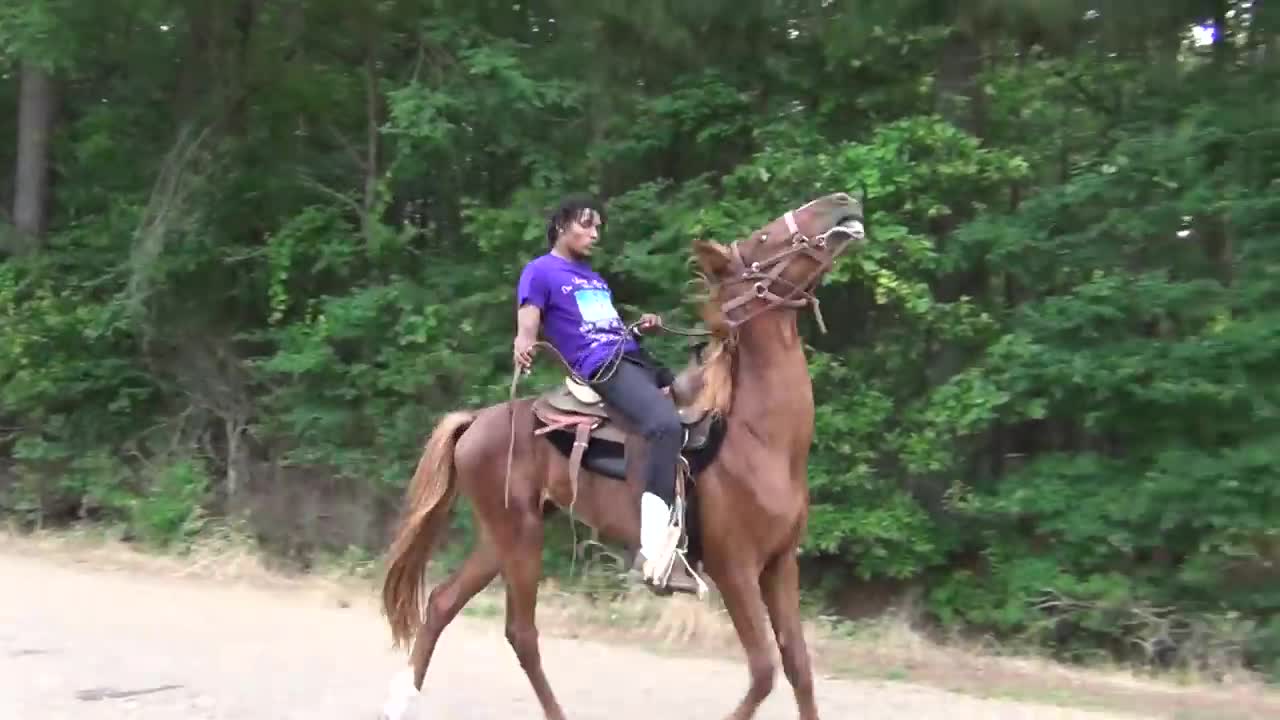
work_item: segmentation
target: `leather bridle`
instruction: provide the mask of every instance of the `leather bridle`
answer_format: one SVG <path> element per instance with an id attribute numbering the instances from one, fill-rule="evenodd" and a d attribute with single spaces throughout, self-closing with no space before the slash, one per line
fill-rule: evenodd
<path id="1" fill-rule="evenodd" d="M 737 240 L 731 244 L 732 256 L 726 277 L 720 281 L 724 285 L 753 283 L 751 291 L 739 294 L 721 305 L 721 309 L 731 331 L 760 315 L 779 307 L 792 308 L 812 307 L 821 332 L 826 332 L 818 300 L 814 293 L 817 283 L 847 249 L 851 241 L 860 234 L 854 229 L 839 224 L 811 239 L 801 232 L 795 218 L 795 210 L 790 210 L 783 216 L 790 234 L 788 247 L 765 259 L 748 263 L 743 258 L 740 245 L 745 240 Z M 792 261 L 802 256 L 815 260 L 816 268 L 800 283 L 793 283 L 782 276 Z M 764 304 L 740 319 L 734 319 L 731 313 L 756 300 L 763 300 Z M 781 296 L 772 289 L 776 282 L 789 286 Z M 847 235 L 844 243 L 832 243 L 833 236 Z M 763 233 L 754 242 L 768 242 L 768 233 Z"/>

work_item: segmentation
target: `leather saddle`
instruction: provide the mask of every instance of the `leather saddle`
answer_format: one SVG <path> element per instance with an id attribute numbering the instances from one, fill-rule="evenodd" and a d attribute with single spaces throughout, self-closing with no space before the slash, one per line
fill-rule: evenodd
<path id="1" fill-rule="evenodd" d="M 568 460 L 570 487 L 576 489 L 581 468 L 605 477 L 625 482 L 627 469 L 626 446 L 631 433 L 625 420 L 618 414 L 590 387 L 566 377 L 565 382 L 536 397 L 532 407 L 537 427 L 535 434 L 546 437 Z M 677 498 L 683 498 L 684 515 L 682 523 L 687 541 L 687 562 L 696 564 L 701 558 L 702 546 L 697 497 L 693 480 L 714 458 L 724 437 L 724 424 L 719 415 L 693 405 L 677 388 L 680 384 L 678 379 L 672 390 L 684 432 L 681 455 L 686 466 L 680 476 L 689 482 L 677 481 Z M 661 596 L 676 592 L 699 593 L 700 582 L 677 567 L 662 589 L 652 590 Z"/>
<path id="2" fill-rule="evenodd" d="M 622 415 L 614 411 L 592 388 L 566 376 L 565 382 L 539 395 L 533 403 L 533 411 L 540 426 L 536 432 L 547 437 L 569 457 L 571 474 L 575 479 L 581 467 L 613 479 L 624 480 L 626 471 L 625 446 L 631 431 Z M 679 417 L 685 433 L 681 452 L 694 474 L 706 465 L 720 429 L 718 417 L 701 408 L 688 404 L 680 405 L 677 397 Z"/>

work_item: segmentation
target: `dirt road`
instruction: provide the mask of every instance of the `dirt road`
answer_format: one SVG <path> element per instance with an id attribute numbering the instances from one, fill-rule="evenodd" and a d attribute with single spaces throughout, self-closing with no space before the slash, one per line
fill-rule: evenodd
<path id="1" fill-rule="evenodd" d="M 375 718 L 391 675 L 403 666 L 400 657 L 389 650 L 385 624 L 370 605 L 343 607 L 322 595 L 127 572 L 104 572 L 89 566 L 22 555 L 0 548 L 0 717 L 9 720 L 185 719 L 344 720 Z M 745 688 L 746 670 L 735 663 L 667 657 L 582 641 L 544 638 L 543 655 L 547 672 L 569 715 L 577 720 L 647 720 L 651 718 L 723 718 Z M 415 717 L 460 720 L 536 719 L 541 717 L 525 679 L 503 637 L 500 621 L 461 618 L 444 634 Z M 820 680 L 819 693 L 823 717 L 833 720 L 1099 719 L 1117 716 L 1010 702 L 976 699 L 907 684 Z M 789 688 L 779 672 L 779 686 L 760 714 L 761 720 L 794 719 Z"/>

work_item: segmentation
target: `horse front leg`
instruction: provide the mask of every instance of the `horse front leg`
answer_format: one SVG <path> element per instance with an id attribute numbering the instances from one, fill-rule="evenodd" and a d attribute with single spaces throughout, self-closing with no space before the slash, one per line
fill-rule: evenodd
<path id="1" fill-rule="evenodd" d="M 796 549 L 793 545 L 771 561 L 762 575 L 763 594 L 781 657 L 784 673 L 793 688 L 801 720 L 818 720 L 810 658 L 803 630 L 800 612 L 799 575 Z"/>
<path id="2" fill-rule="evenodd" d="M 748 691 L 727 720 L 749 720 L 755 716 L 756 711 L 773 689 L 775 670 L 769 645 L 768 627 L 762 598 L 758 572 L 754 563 L 744 562 L 735 567 L 735 563 L 730 563 L 728 572 L 722 577 L 713 575 L 747 658 L 749 674 Z"/>

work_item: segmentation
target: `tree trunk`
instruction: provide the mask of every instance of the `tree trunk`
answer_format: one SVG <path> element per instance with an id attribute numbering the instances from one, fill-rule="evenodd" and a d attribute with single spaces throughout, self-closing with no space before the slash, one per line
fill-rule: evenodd
<path id="1" fill-rule="evenodd" d="M 248 483 L 250 475 L 250 458 L 248 446 L 243 436 L 247 429 L 247 423 L 241 418 L 229 416 L 223 417 L 227 443 L 226 454 L 225 501 L 228 511 L 233 512 L 238 508 L 239 495 Z"/>
<path id="2" fill-rule="evenodd" d="M 230 69 L 227 74 L 227 96 L 225 100 L 225 117 L 228 136 L 244 139 L 248 134 L 248 128 L 252 79 L 250 75 L 250 54 L 253 36 L 267 0 L 242 0 L 236 8 L 231 20 L 234 31 L 234 47 L 230 49 Z"/>
<path id="3" fill-rule="evenodd" d="M 1219 281 L 1228 287 L 1233 283 L 1235 251 L 1227 218 L 1219 212 L 1199 219 L 1198 223 L 1206 258 L 1212 265 Z M 1227 15 L 1230 3 L 1225 0 L 1215 2 L 1213 55 L 1214 71 L 1220 78 L 1224 88 L 1230 75 L 1233 61 L 1232 36 Z M 1229 156 L 1229 148 L 1226 141 L 1220 140 L 1207 147 L 1207 174 L 1212 178 L 1216 178 Z"/>
<path id="4" fill-rule="evenodd" d="M 380 161 L 381 90 L 377 71 L 376 48 L 376 35 L 371 31 L 364 63 L 364 79 L 366 95 L 366 145 L 363 208 L 361 220 L 366 242 L 371 242 L 374 237 L 376 222 L 374 215 L 378 199 L 378 190 L 380 171 Z"/>
<path id="5" fill-rule="evenodd" d="M 202 108 L 202 103 L 208 101 L 211 69 L 215 64 L 212 51 L 214 40 L 214 22 L 213 9 L 204 4 L 196 4 L 188 12 L 185 45 L 181 52 L 182 58 L 179 67 L 175 93 L 176 98 L 177 116 L 187 122 L 192 121 Z"/>
<path id="6" fill-rule="evenodd" d="M 985 96 L 978 79 L 984 65 L 981 44 L 973 32 L 957 31 L 946 42 L 942 50 L 937 75 L 936 102 L 938 112 L 951 123 L 979 138 L 984 137 L 986 107 Z"/>
<path id="7" fill-rule="evenodd" d="M 53 78 L 49 71 L 31 62 L 22 63 L 20 71 L 20 92 L 18 114 L 17 152 L 13 217 L 18 236 L 17 252 L 28 252 L 36 249 L 47 228 L 50 192 L 50 147 L 56 97 L 56 89 Z"/>
<path id="8" fill-rule="evenodd" d="M 982 43 L 975 23 L 963 22 L 946 41 L 938 58 L 934 104 L 938 114 L 953 125 L 982 141 L 985 130 L 985 105 L 980 78 L 983 67 Z M 930 284 L 934 300 L 951 304 L 967 294 L 979 303 L 988 302 L 990 279 L 984 258 L 933 278 Z M 970 359 L 962 346 L 938 338 L 935 331 L 931 328 L 927 331 L 925 377 L 931 392 L 959 373 Z M 999 426 L 994 424 L 982 437 L 956 445 L 965 459 L 964 475 L 969 478 L 993 471 L 993 467 L 982 467 L 984 453 L 1004 453 Z M 949 237 L 958 227 L 972 218 L 974 213 L 968 197 L 946 215 L 933 221 L 930 230 L 940 254 L 953 252 Z M 940 472 L 914 480 L 918 489 L 915 494 L 927 506 L 936 507 L 951 485 L 951 479 Z"/>

